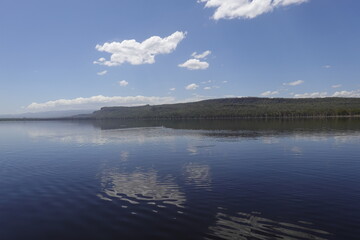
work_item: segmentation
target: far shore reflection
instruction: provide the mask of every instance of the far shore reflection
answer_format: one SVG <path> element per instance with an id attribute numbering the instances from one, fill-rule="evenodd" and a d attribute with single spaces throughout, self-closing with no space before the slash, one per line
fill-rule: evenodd
<path id="1" fill-rule="evenodd" d="M 297 132 L 321 131 L 325 132 L 330 131 L 342 131 L 353 130 L 360 131 L 360 118 L 336 118 L 322 119 L 317 119 L 238 119 L 216 120 L 199 119 L 197 120 L 126 120 L 114 119 L 93 121 L 89 122 L 94 125 L 94 126 L 103 130 L 112 129 L 132 128 L 143 127 L 162 127 L 174 129 L 193 130 L 220 130 L 241 131 L 250 133 L 255 131 L 258 132 L 268 131 L 275 132 L 288 132 L 299 131 Z"/>
<path id="2" fill-rule="evenodd" d="M 242 138 L 255 139 L 260 139 L 265 143 L 272 144 L 278 142 L 278 136 L 292 136 L 297 139 L 306 139 L 312 141 L 326 141 L 333 138 L 335 142 L 342 143 L 359 140 L 360 132 L 360 119 L 355 118 L 353 119 L 300 119 L 292 120 L 286 119 L 256 120 L 169 120 L 165 121 L 141 120 L 115 120 L 93 121 L 52 121 L 13 123 L 9 122 L 0 124 L 6 124 L 10 127 L 15 124 L 18 128 L 19 124 L 23 125 L 25 130 L 31 138 L 47 138 L 52 141 L 69 142 L 74 142 L 80 144 L 90 144 L 103 145 L 108 143 L 133 142 L 173 141 L 176 136 L 197 136 L 202 137 L 236 139 Z M 193 147 L 187 148 L 192 154 L 196 154 L 197 149 Z"/>

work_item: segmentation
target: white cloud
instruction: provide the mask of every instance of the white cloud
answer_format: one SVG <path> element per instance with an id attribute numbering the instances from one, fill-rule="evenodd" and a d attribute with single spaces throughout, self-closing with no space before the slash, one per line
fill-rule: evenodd
<path id="1" fill-rule="evenodd" d="M 119 85 L 123 87 L 127 86 L 129 83 L 127 81 L 123 80 L 121 81 L 119 81 Z"/>
<path id="2" fill-rule="evenodd" d="M 339 84 L 336 84 L 338 85 L 333 85 L 330 87 L 335 88 L 339 88 L 343 85 Z"/>
<path id="3" fill-rule="evenodd" d="M 121 42 L 113 42 L 109 43 L 107 42 L 102 45 L 96 45 L 96 49 L 101 52 L 106 52 L 111 54 L 110 60 L 106 60 L 105 58 L 101 58 L 93 63 L 97 64 L 109 66 L 115 66 L 120 65 L 127 62 L 133 65 L 147 64 L 151 64 L 155 62 L 155 56 L 161 54 L 168 54 L 174 51 L 179 43 L 185 38 L 186 33 L 178 31 L 167 37 L 163 38 L 157 36 L 153 36 L 147 39 L 140 43 L 133 39 L 129 40 L 125 40 Z"/>
<path id="4" fill-rule="evenodd" d="M 193 93 L 191 97 L 184 99 L 180 101 L 176 101 L 179 102 L 185 103 L 188 102 L 195 102 L 204 100 L 208 99 L 212 99 L 215 97 L 209 96 L 205 96 L 194 93 Z"/>
<path id="5" fill-rule="evenodd" d="M 203 70 L 208 68 L 209 66 L 210 65 L 206 62 L 201 62 L 200 60 L 196 59 L 190 59 L 185 62 L 181 64 L 177 65 L 180 67 L 186 68 L 190 70 Z"/>
<path id="6" fill-rule="evenodd" d="M 261 92 L 261 96 L 270 96 L 279 94 L 279 92 L 277 91 L 267 91 L 262 93 Z"/>
<path id="7" fill-rule="evenodd" d="M 309 93 L 297 94 L 293 94 L 294 98 L 314 98 L 333 97 L 348 97 L 359 98 L 360 96 L 360 89 L 356 90 L 348 91 L 338 91 L 332 94 L 333 95 L 328 95 L 328 93 L 326 92 L 317 92 Z"/>
<path id="8" fill-rule="evenodd" d="M 201 82 L 203 84 L 207 84 L 212 82 L 212 80 L 210 80 Z"/>
<path id="9" fill-rule="evenodd" d="M 218 89 L 221 87 L 215 85 L 213 86 L 207 86 L 203 88 L 205 90 Z"/>
<path id="10" fill-rule="evenodd" d="M 198 0 L 198 2 L 205 2 L 205 7 L 210 8 L 216 8 L 215 12 L 212 17 L 212 18 L 216 20 L 223 19 L 233 19 L 238 18 L 249 19 L 254 18 L 260 15 L 265 13 L 270 12 L 276 8 L 283 7 L 296 4 L 300 4 L 309 1 L 307 0 Z"/>
<path id="11" fill-rule="evenodd" d="M 296 81 L 287 83 L 283 83 L 283 85 L 292 86 L 296 86 L 304 83 L 304 81 L 302 80 L 298 80 Z"/>
<path id="12" fill-rule="evenodd" d="M 360 97 L 360 90 L 354 90 L 352 91 L 338 91 L 336 92 L 331 96 L 336 97 Z"/>
<path id="13" fill-rule="evenodd" d="M 180 67 L 186 68 L 190 70 L 203 70 L 208 68 L 210 64 L 204 61 L 200 61 L 199 59 L 204 59 L 209 55 L 211 54 L 211 51 L 208 50 L 204 52 L 200 54 L 199 54 L 196 52 L 192 53 L 192 58 L 183 63 L 178 65 Z M 211 82 L 210 80 L 209 82 Z"/>
<path id="14" fill-rule="evenodd" d="M 103 70 L 105 71 L 98 72 L 97 75 L 101 76 L 107 74 L 107 70 Z"/>
<path id="15" fill-rule="evenodd" d="M 325 65 L 322 67 L 328 69 L 332 67 L 331 65 Z"/>
<path id="16" fill-rule="evenodd" d="M 212 53 L 211 52 L 211 51 L 208 50 L 204 52 L 200 54 L 199 54 L 196 52 L 192 53 L 192 55 L 190 55 L 196 59 L 201 59 L 205 58 Z"/>
<path id="17" fill-rule="evenodd" d="M 177 88 L 171 88 L 168 90 L 173 91 L 177 90 L 175 89 Z"/>
<path id="18" fill-rule="evenodd" d="M 100 58 L 96 61 L 93 61 L 93 65 L 94 64 L 106 65 L 103 63 L 106 62 L 106 59 L 102 57 Z"/>
<path id="19" fill-rule="evenodd" d="M 194 83 L 193 83 L 188 85 L 184 88 L 187 90 L 194 90 L 198 88 L 200 86 Z"/>
<path id="20" fill-rule="evenodd" d="M 30 111 L 40 111 L 59 110 L 82 109 L 95 109 L 106 106 L 132 106 L 148 104 L 157 104 L 174 103 L 175 99 L 172 97 L 158 97 L 152 96 L 148 97 L 144 96 L 116 96 L 110 97 L 99 95 L 86 98 L 81 97 L 72 99 L 61 99 L 40 103 L 35 102 L 27 106 L 26 109 Z"/>
<path id="21" fill-rule="evenodd" d="M 295 94 L 294 97 L 295 98 L 322 98 L 327 97 L 327 92 L 314 92 L 312 93 Z"/>
<path id="22" fill-rule="evenodd" d="M 225 95 L 222 97 L 227 98 L 243 98 L 244 96 L 230 95 Z"/>

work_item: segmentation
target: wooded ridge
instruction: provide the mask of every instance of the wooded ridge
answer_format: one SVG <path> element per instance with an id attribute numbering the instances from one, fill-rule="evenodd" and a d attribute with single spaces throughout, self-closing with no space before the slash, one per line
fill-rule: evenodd
<path id="1" fill-rule="evenodd" d="M 104 107 L 92 114 L 81 116 L 98 119 L 163 119 L 210 118 L 277 118 L 319 117 L 342 116 L 353 116 L 360 115 L 360 98 L 304 98 L 300 99 L 288 98 L 266 98 L 246 97 L 244 98 L 229 98 L 205 100 L 197 102 L 156 105 L 148 105 L 132 107 Z"/>

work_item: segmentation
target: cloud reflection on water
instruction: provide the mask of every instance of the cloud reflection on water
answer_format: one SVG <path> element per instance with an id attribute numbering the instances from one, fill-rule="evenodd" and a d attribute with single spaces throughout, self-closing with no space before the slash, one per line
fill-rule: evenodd
<path id="1" fill-rule="evenodd" d="M 127 151 L 121 151 L 120 156 L 120 160 L 126 162 L 124 161 L 128 161 L 129 156 L 129 152 Z"/>
<path id="2" fill-rule="evenodd" d="M 311 239 L 326 240 L 330 233 L 320 230 L 311 228 L 311 223 L 299 222 L 296 224 L 279 222 L 259 216 L 259 213 L 253 213 L 251 214 L 239 212 L 234 216 L 229 215 L 219 212 L 216 216 L 216 221 L 215 225 L 209 228 L 210 235 L 212 236 L 230 240 L 235 239 L 257 239 L 261 240 L 280 239 Z"/>
<path id="3" fill-rule="evenodd" d="M 59 124 L 54 127 L 50 124 L 38 125 L 36 124 L 27 126 L 26 131 L 28 136 L 35 139 L 40 138 L 46 138 L 52 141 L 68 143 L 100 145 L 105 145 L 111 143 L 136 143 L 141 144 L 149 142 L 165 141 L 169 142 L 175 139 L 175 135 L 171 133 L 172 129 L 167 131 L 159 127 L 139 128 L 104 130 L 95 129 L 88 125 L 81 128 L 77 125 L 65 124 Z"/>
<path id="4" fill-rule="evenodd" d="M 188 164 L 184 166 L 184 172 L 187 183 L 191 184 L 199 188 L 204 188 L 209 190 L 211 186 L 211 182 L 210 167 L 207 165 L 195 163 L 188 163 Z"/>
<path id="5" fill-rule="evenodd" d="M 224 128 L 224 130 L 204 130 L 200 129 L 194 130 L 186 128 L 182 129 L 177 129 L 162 127 L 142 127 L 122 128 L 105 128 L 108 130 L 102 130 L 86 122 L 81 123 L 49 121 L 50 122 L 29 122 L 23 125 L 23 129 L 29 137 L 36 139 L 39 138 L 47 138 L 53 141 L 69 143 L 103 145 L 110 143 L 143 143 L 161 141 L 173 141 L 179 136 L 185 136 L 204 138 L 216 138 L 225 141 L 236 141 L 242 139 L 247 139 L 260 140 L 264 143 L 269 144 L 275 144 L 279 143 L 279 139 L 286 137 L 290 137 L 297 141 L 309 141 L 320 142 L 331 141 L 335 144 L 351 142 L 352 143 L 360 141 L 360 133 L 358 129 L 352 131 L 340 129 L 334 129 L 330 131 L 295 129 L 291 131 L 279 131 L 270 128 L 262 129 L 247 129 L 229 130 Z M 192 154 L 196 154 L 198 150 L 197 147 L 189 146 L 188 151 Z"/>
<path id="6" fill-rule="evenodd" d="M 148 171 L 138 171 L 126 173 L 114 172 L 110 171 L 102 174 L 101 180 L 102 192 L 106 197 L 99 195 L 100 199 L 106 200 L 119 199 L 127 202 L 131 204 L 139 204 L 143 202 L 150 204 L 155 204 L 159 207 L 163 207 L 164 204 L 174 205 L 182 208 L 186 201 L 185 194 L 181 192 L 178 185 L 174 183 L 172 176 L 167 176 L 165 179 L 161 180 L 156 171 L 152 170 Z"/>

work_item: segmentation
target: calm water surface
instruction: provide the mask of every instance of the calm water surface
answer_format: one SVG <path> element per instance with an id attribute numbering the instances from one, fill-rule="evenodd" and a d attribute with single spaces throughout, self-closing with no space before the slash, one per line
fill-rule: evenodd
<path id="1" fill-rule="evenodd" d="M 264 121 L 185 121 L 146 122 L 122 121 L 92 122 L 49 121 L 37 122 L 0 122 L 0 239 L 196 239 L 359 239 L 360 233 L 360 119 L 336 119 L 332 120 Z"/>

